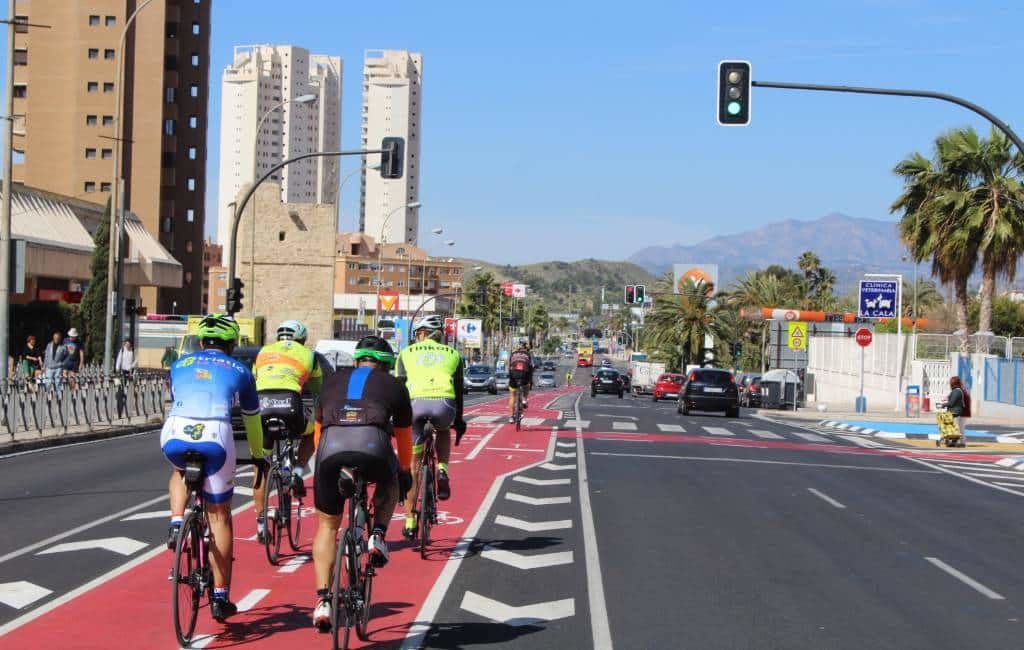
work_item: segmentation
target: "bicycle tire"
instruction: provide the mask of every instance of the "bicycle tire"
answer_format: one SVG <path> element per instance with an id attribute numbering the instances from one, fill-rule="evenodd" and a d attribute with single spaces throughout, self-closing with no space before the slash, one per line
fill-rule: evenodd
<path id="1" fill-rule="evenodd" d="M 273 492 L 280 490 L 280 479 L 276 466 L 272 466 L 267 475 L 264 496 L 264 505 L 263 509 L 265 525 L 264 544 L 266 555 L 269 563 L 276 567 L 279 559 L 280 541 L 278 526 L 278 514 L 276 508 L 272 514 L 270 507 Z"/>
<path id="2" fill-rule="evenodd" d="M 423 464 L 421 471 L 419 526 L 420 555 L 423 560 L 427 558 L 434 508 L 432 504 L 434 493 L 432 488 L 434 481 L 434 464 L 432 460 L 433 451 L 432 446 L 424 451 L 431 455 L 431 460 Z"/>
<path id="3" fill-rule="evenodd" d="M 278 487 L 276 516 L 277 518 L 277 525 L 275 543 L 275 549 L 279 557 L 284 539 L 290 534 L 291 504 L 292 495 L 290 488 L 284 487 L 282 482 Z"/>
<path id="4" fill-rule="evenodd" d="M 331 582 L 331 623 L 332 649 L 336 650 L 340 647 L 339 642 L 339 636 L 342 625 L 346 626 L 346 633 L 342 640 L 346 649 L 348 644 L 348 615 L 345 606 L 344 590 L 342 586 L 342 575 L 345 570 L 345 565 L 347 541 L 349 534 L 347 528 L 337 546 Z"/>
<path id="5" fill-rule="evenodd" d="M 516 403 L 515 410 L 515 427 L 517 432 L 521 430 L 522 416 L 522 399 L 521 394 L 517 393 Z"/>
<path id="6" fill-rule="evenodd" d="M 359 639 L 365 642 L 369 640 L 368 631 L 372 594 L 372 585 L 374 570 L 370 563 L 369 553 L 362 563 L 357 562 L 358 575 L 357 586 L 359 597 L 360 607 L 356 617 L 356 632 Z"/>
<path id="7" fill-rule="evenodd" d="M 295 494 L 293 490 L 289 487 L 290 501 L 297 505 L 293 510 L 291 506 L 289 502 L 288 522 L 286 527 L 290 548 L 297 553 L 301 550 L 299 540 L 301 531 L 302 505 L 302 499 Z"/>
<path id="8" fill-rule="evenodd" d="M 196 625 L 202 586 L 200 578 L 202 570 L 200 559 L 201 545 L 201 532 L 198 528 L 198 521 L 194 513 L 189 513 L 179 532 L 174 555 L 174 564 L 172 570 L 172 613 L 174 621 L 175 636 L 180 646 L 186 647 L 190 644 Z"/>

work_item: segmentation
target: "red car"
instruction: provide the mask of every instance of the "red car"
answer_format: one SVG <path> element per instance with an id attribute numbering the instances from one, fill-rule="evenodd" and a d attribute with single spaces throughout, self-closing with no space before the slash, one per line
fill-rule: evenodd
<path id="1" fill-rule="evenodd" d="M 685 377 L 681 374 L 671 373 L 664 373 L 658 377 L 657 381 L 653 389 L 653 401 L 657 401 L 664 398 L 670 398 L 677 399 Z"/>

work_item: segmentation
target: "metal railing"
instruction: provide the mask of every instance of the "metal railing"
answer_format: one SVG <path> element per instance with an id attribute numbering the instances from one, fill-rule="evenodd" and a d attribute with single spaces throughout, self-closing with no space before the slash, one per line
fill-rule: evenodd
<path id="1" fill-rule="evenodd" d="M 90 432 L 98 425 L 127 424 L 142 424 L 154 416 L 164 417 L 167 392 L 167 373 L 159 371 L 138 371 L 132 374 L 104 375 L 99 367 L 88 367 L 72 376 L 61 376 L 55 379 L 43 375 L 27 377 L 20 372 L 0 386 L 0 430 L 14 440 L 18 433 L 55 431 L 65 434 L 70 427 L 86 427 Z"/>
<path id="2" fill-rule="evenodd" d="M 914 360 L 942 360 L 949 359 L 950 353 L 959 351 L 961 339 L 960 335 L 950 334 L 917 333 L 914 348 Z M 995 336 L 983 334 L 973 334 L 967 337 L 967 353 L 989 354 L 1005 358 L 1024 355 L 1024 339 L 1017 338 L 1009 339 L 1004 336 Z"/>

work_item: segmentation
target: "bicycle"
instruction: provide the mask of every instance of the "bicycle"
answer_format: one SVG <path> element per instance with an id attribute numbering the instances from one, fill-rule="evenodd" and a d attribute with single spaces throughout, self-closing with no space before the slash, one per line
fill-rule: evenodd
<path id="1" fill-rule="evenodd" d="M 432 526 L 437 523 L 437 457 L 435 451 L 435 436 L 436 430 L 431 422 L 425 424 L 425 440 L 420 469 L 420 483 L 417 500 L 418 504 L 412 504 L 414 513 L 417 519 L 417 536 L 419 540 L 419 551 L 422 559 L 426 559 Z"/>
<path id="2" fill-rule="evenodd" d="M 205 476 L 203 469 L 204 457 L 196 452 L 186 452 L 185 460 L 184 480 L 189 491 L 188 504 L 176 542 L 171 580 L 173 587 L 173 610 L 175 633 L 178 642 L 182 647 L 189 646 L 195 629 L 200 602 L 205 592 L 208 603 L 213 597 L 213 577 L 209 554 L 211 538 L 202 487 Z"/>
<path id="3" fill-rule="evenodd" d="M 338 488 L 341 494 L 349 494 L 349 521 L 338 544 L 331 579 L 331 609 L 332 649 L 348 649 L 351 630 L 354 625 L 359 640 L 368 641 L 367 627 L 369 620 L 372 586 L 375 569 L 371 563 L 368 550 L 370 531 L 368 524 L 372 519 L 372 511 L 368 502 L 366 482 L 360 471 L 354 468 L 342 468 Z M 342 623 L 345 628 L 339 645 Z"/>
<path id="4" fill-rule="evenodd" d="M 270 467 L 266 471 L 266 483 L 261 510 L 264 514 L 265 530 L 263 542 L 269 564 L 277 566 L 283 537 L 287 534 L 289 545 L 293 551 L 300 551 L 299 538 L 301 530 L 301 521 L 302 499 L 295 491 L 292 481 L 292 473 L 297 464 L 297 455 L 296 444 L 299 439 L 290 435 L 284 422 L 278 417 L 267 417 L 264 423 L 265 431 L 275 438 Z M 277 502 L 276 507 L 272 508 L 272 494 L 276 495 Z M 294 498 L 298 509 L 293 513 L 292 502 Z"/>
<path id="5" fill-rule="evenodd" d="M 513 416 L 515 427 L 517 432 L 521 430 L 522 419 L 523 415 L 523 407 L 522 386 L 516 390 L 516 398 L 514 404 L 514 411 Z"/>

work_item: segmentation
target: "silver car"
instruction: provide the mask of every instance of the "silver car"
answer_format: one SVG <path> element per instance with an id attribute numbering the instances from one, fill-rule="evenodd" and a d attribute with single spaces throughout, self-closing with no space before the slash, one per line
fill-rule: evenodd
<path id="1" fill-rule="evenodd" d="M 496 394 L 497 392 L 495 377 L 492 368 L 486 365 L 481 365 L 473 364 L 464 373 L 464 392 L 479 391 L 486 391 L 492 394 Z"/>
<path id="2" fill-rule="evenodd" d="M 509 377 L 508 373 L 502 372 L 498 372 L 495 376 L 495 386 L 498 391 L 507 391 L 509 388 Z"/>
<path id="3" fill-rule="evenodd" d="M 539 376 L 537 383 L 537 388 L 553 388 L 556 386 L 554 373 L 550 372 L 542 372 Z"/>

